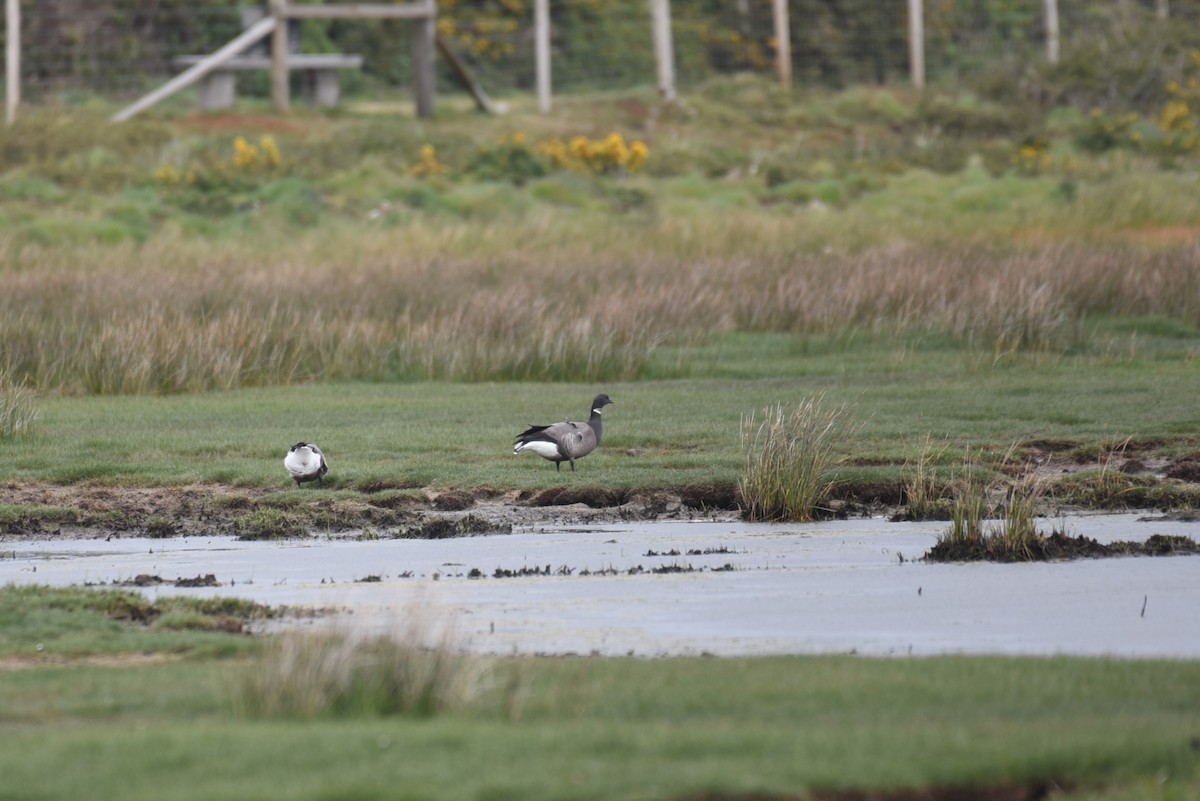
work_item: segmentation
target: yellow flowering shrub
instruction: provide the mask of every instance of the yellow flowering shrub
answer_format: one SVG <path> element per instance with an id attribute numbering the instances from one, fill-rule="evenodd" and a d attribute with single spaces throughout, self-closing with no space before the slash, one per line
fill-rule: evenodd
<path id="1" fill-rule="evenodd" d="M 1014 165 L 1019 173 L 1030 176 L 1047 174 L 1053 171 L 1055 166 L 1055 159 L 1048 151 L 1048 141 L 1040 139 L 1028 139 L 1020 145 L 1014 157 Z"/>
<path id="2" fill-rule="evenodd" d="M 172 164 L 161 165 L 155 170 L 154 177 L 158 184 L 164 187 L 194 186 L 204 188 L 242 184 L 248 179 L 277 175 L 285 172 L 285 164 L 281 151 L 273 137 L 264 134 L 255 144 L 243 136 L 236 137 L 232 143 L 233 152 L 229 158 L 210 159 L 201 164 L 191 164 L 182 168 Z"/>
<path id="3" fill-rule="evenodd" d="M 418 161 L 409 169 L 409 173 L 418 177 L 434 177 L 442 174 L 446 170 L 446 166 L 438 160 L 435 147 L 430 144 L 426 144 L 421 147 Z"/>
<path id="4" fill-rule="evenodd" d="M 539 145 L 539 151 L 554 168 L 600 175 L 609 174 L 625 174 L 635 172 L 643 166 L 649 154 L 648 146 L 644 142 L 636 141 L 627 144 L 621 134 L 615 132 L 603 139 L 591 140 L 583 136 L 575 136 L 565 144 L 557 137 Z"/>
<path id="5" fill-rule="evenodd" d="M 1200 152 L 1200 136 L 1197 112 L 1200 107 L 1200 50 L 1191 50 L 1183 82 L 1171 80 L 1166 87 L 1169 98 L 1161 110 L 1156 121 L 1162 135 L 1162 148 L 1170 154 L 1192 154 Z"/>
<path id="6" fill-rule="evenodd" d="M 584 136 L 575 136 L 566 141 L 556 137 L 531 145 L 525 134 L 519 132 L 500 138 L 495 145 L 479 147 L 460 169 L 462 174 L 483 180 L 509 181 L 518 185 L 557 170 L 562 170 L 600 176 L 606 175 L 623 176 L 641 169 L 649 156 L 649 147 L 642 141 L 627 142 L 621 134 L 615 132 L 601 139 L 592 140 Z M 449 171 L 447 166 L 439 161 L 433 146 L 427 144 L 422 148 L 418 162 L 409 168 L 409 174 L 419 177 L 434 177 Z"/>

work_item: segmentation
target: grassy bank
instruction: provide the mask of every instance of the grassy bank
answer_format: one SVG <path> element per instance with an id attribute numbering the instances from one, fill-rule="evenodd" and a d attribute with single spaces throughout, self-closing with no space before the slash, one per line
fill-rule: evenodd
<path id="1" fill-rule="evenodd" d="M 698 369 L 717 377 L 624 383 L 568 384 L 347 383 L 306 385 L 163 397 L 49 397 L 38 399 L 40 415 L 34 436 L 0 441 L 3 476 L 10 480 L 164 486 L 206 482 L 284 491 L 289 485 L 281 460 L 293 441 L 316 441 L 325 449 L 331 468 L 326 484 L 334 490 L 377 487 L 537 489 L 571 482 L 613 488 L 651 488 L 698 483 L 734 483 L 740 470 L 739 442 L 742 415 L 821 394 L 832 404 L 845 404 L 850 431 L 835 446 L 846 476 L 900 479 L 900 467 L 916 464 L 928 437 L 948 447 L 935 466 L 960 466 L 964 448 L 979 449 L 992 465 L 1002 462 L 1013 443 L 1042 446 L 1069 460 L 1100 462 L 1113 450 L 1119 459 L 1136 454 L 1182 457 L 1196 449 L 1195 364 L 1190 356 L 1170 352 L 1145 360 L 1064 357 L 1049 365 L 1022 363 L 995 370 L 963 350 L 830 342 L 818 349 L 802 338 L 733 338 L 697 355 Z M 547 462 L 511 454 L 511 439 L 528 424 L 586 418 L 588 400 L 598 390 L 607 391 L 616 403 L 605 411 L 605 438 L 599 450 L 582 462 L 574 478 L 557 474 Z M 753 376 L 749 353 L 763 359 L 761 373 Z"/>

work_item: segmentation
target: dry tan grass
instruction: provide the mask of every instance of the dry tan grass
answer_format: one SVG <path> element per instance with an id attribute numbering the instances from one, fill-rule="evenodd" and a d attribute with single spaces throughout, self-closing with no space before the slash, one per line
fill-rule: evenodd
<path id="1" fill-rule="evenodd" d="M 943 333 L 998 357 L 1014 353 L 1052 353 L 1079 344 L 1081 321 L 1094 314 L 1160 314 L 1200 324 L 1200 278 L 1194 268 L 1200 247 L 1160 249 L 1053 247 L 1030 249 L 891 247 L 850 254 L 798 252 L 774 229 L 775 243 L 738 245 L 721 225 L 710 235 L 673 223 L 607 240 L 534 227 L 517 232 L 460 225 L 429 231 L 418 226 L 360 241 L 345 234 L 306 238 L 274 250 L 259 245 L 209 247 L 195 241 L 163 239 L 142 248 L 116 247 L 84 252 L 61 248 L 12 252 L 0 275 L 0 369 L 38 389 L 96 393 L 164 393 L 329 379 L 619 380 L 637 377 L 661 342 L 687 343 L 719 331 Z"/>
<path id="2" fill-rule="evenodd" d="M 493 691 L 493 659 L 463 653 L 455 646 L 453 628 L 435 625 L 428 613 L 410 606 L 389 635 L 369 635 L 344 628 L 319 631 L 293 631 L 270 637 L 259 660 L 246 671 L 236 698 L 239 710 L 248 717 L 309 719 L 333 715 L 401 715 L 426 717 L 480 706 Z M 499 700 L 512 712 L 519 683 L 500 688 L 509 695 Z"/>

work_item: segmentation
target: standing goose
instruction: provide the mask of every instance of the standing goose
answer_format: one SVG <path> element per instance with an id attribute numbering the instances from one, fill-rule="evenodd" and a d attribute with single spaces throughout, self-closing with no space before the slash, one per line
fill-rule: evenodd
<path id="1" fill-rule="evenodd" d="M 290 476 L 296 483 L 298 488 L 302 482 L 317 480 L 319 484 L 323 485 L 322 477 L 328 472 L 328 467 L 322 451 L 317 445 L 303 442 L 299 442 L 291 447 L 283 463 Z"/>
<path id="2" fill-rule="evenodd" d="M 513 452 L 531 451 L 556 464 L 556 471 L 560 470 L 562 461 L 568 461 L 575 472 L 575 460 L 592 452 L 599 444 L 602 434 L 601 409 L 613 402 L 603 393 L 596 396 L 592 403 L 590 416 L 586 424 L 568 421 L 544 426 L 531 426 L 514 440 Z"/>

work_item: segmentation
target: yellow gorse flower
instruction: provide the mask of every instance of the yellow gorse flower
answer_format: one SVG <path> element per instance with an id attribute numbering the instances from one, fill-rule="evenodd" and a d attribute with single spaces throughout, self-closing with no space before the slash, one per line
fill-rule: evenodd
<path id="1" fill-rule="evenodd" d="M 282 159 L 281 154 L 273 138 L 269 135 L 264 135 L 260 140 L 260 145 L 266 165 L 271 168 L 277 168 L 282 166 Z"/>
<path id="2" fill-rule="evenodd" d="M 438 160 L 435 147 L 430 144 L 426 144 L 421 147 L 420 152 L 419 161 L 409 169 L 410 174 L 420 177 L 432 177 L 440 174 L 445 171 L 446 167 Z"/>
<path id="3" fill-rule="evenodd" d="M 172 165 L 161 165 L 155 172 L 155 177 L 158 182 L 165 186 L 175 186 L 179 184 L 181 180 L 178 170 Z"/>
<path id="4" fill-rule="evenodd" d="M 644 165 L 650 150 L 644 142 L 638 141 L 627 143 L 622 135 L 614 132 L 601 140 L 591 140 L 583 136 L 575 136 L 566 144 L 557 138 L 541 143 L 537 149 L 555 168 L 566 169 L 593 174 L 624 173 L 635 171 Z"/>
<path id="5" fill-rule="evenodd" d="M 256 166 L 260 158 L 260 154 L 258 148 L 247 141 L 244 137 L 238 136 L 234 141 L 234 157 L 233 161 L 236 168 L 243 170 L 249 170 Z"/>

